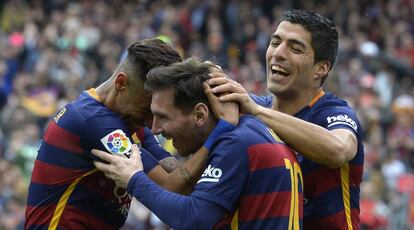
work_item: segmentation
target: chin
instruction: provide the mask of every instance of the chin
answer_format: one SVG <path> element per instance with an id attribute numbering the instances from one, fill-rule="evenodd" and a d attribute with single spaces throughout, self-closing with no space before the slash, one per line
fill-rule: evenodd
<path id="1" fill-rule="evenodd" d="M 187 157 L 190 156 L 190 155 L 195 153 L 199 148 L 189 149 L 184 149 L 176 148 L 178 154 L 183 157 Z"/>

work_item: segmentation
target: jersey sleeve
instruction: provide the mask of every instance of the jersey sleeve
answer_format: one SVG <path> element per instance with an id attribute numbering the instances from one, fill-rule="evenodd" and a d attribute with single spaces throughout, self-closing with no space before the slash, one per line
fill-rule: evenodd
<path id="1" fill-rule="evenodd" d="M 315 123 L 329 130 L 340 129 L 347 129 L 354 133 L 359 138 L 361 134 L 361 127 L 357 117 L 354 111 L 349 107 L 330 107 L 318 112 L 315 116 Z"/>
<path id="2" fill-rule="evenodd" d="M 240 195 L 246 182 L 248 174 L 248 162 L 246 149 L 238 138 L 226 135 L 221 137 L 217 145 L 213 148 L 209 158 L 209 162 L 207 167 L 195 187 L 195 189 L 192 195 L 217 204 L 221 206 L 230 212 L 234 210 L 238 198 Z"/>
<path id="3" fill-rule="evenodd" d="M 152 133 L 150 129 L 146 127 L 141 129 L 136 133 L 136 134 L 138 138 L 141 143 L 142 147 L 146 149 L 153 157 L 159 161 L 167 157 L 173 157 L 171 154 L 162 147 L 156 137 Z"/>
<path id="4" fill-rule="evenodd" d="M 113 115 L 106 115 L 104 116 L 96 115 L 87 120 L 84 125 L 83 137 L 81 138 L 82 144 L 85 148 L 85 154 L 86 154 L 95 160 L 100 160 L 91 154 L 91 149 L 97 149 L 108 152 L 114 155 L 123 155 L 129 157 L 132 150 L 132 146 L 131 137 L 124 123 L 117 117 Z M 148 172 L 158 164 L 157 160 L 149 154 L 146 150 L 141 148 L 142 160 L 145 172 Z"/>
<path id="5" fill-rule="evenodd" d="M 255 103 L 264 107 L 269 108 L 272 106 L 272 97 L 271 95 L 265 96 L 260 96 L 253 94 L 249 94 L 249 95 L 253 100 Z"/>
<path id="6" fill-rule="evenodd" d="M 131 179 L 128 184 L 127 191 L 135 197 L 149 209 L 154 213 L 165 223 L 174 229 L 198 229 L 202 230 L 212 229 L 213 227 L 224 214 L 225 212 L 224 208 L 211 202 L 195 197 L 191 194 L 186 196 L 167 191 L 152 181 L 143 173 L 139 170 Z"/>

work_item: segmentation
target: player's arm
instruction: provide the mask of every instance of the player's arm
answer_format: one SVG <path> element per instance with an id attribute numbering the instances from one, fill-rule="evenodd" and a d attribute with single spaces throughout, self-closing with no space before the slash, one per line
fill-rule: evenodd
<path id="1" fill-rule="evenodd" d="M 201 175 L 205 167 L 205 163 L 208 157 L 208 150 L 205 148 L 200 148 L 197 152 L 193 154 L 191 158 L 184 163 L 177 163 L 177 167 L 171 172 L 167 173 L 160 164 L 147 173 L 148 177 L 161 186 L 169 191 L 175 192 L 181 194 L 190 194 L 193 190 L 194 186 Z"/>
<path id="2" fill-rule="evenodd" d="M 210 134 L 205 143 L 185 164 L 181 164 L 172 173 L 167 173 L 160 165 L 154 166 L 154 161 L 150 155 L 145 149 L 141 149 L 143 152 L 143 157 L 145 169 L 147 174 L 151 179 L 162 187 L 170 191 L 182 194 L 190 194 L 199 177 L 200 177 L 205 166 L 205 162 L 208 156 L 211 147 L 217 138 L 221 135 L 234 129 L 236 126 L 224 120 L 219 120 L 214 130 Z M 132 159 L 115 157 L 103 151 L 97 149 L 93 149 L 92 154 L 97 157 L 110 163 L 108 168 L 105 167 L 109 172 L 104 171 L 107 176 L 115 181 L 118 186 L 125 188 L 130 178 L 138 169 L 137 162 Z M 100 162 L 94 161 L 95 165 L 100 169 L 98 166 Z M 233 119 L 227 118 L 229 120 Z"/>
<path id="3" fill-rule="evenodd" d="M 191 196 L 180 195 L 176 193 L 168 191 L 155 183 L 142 171 L 143 166 L 141 160 L 138 148 L 134 144 L 131 159 L 119 158 L 101 151 L 92 151 L 97 156 L 111 164 L 95 162 L 96 167 L 104 172 L 107 177 L 114 180 L 118 186 L 124 187 L 127 185 L 127 191 L 136 198 L 160 218 L 166 224 L 175 229 L 211 229 L 214 225 L 224 214 L 225 210 L 220 206 L 208 201 Z M 134 162 L 134 170 L 126 169 L 131 167 L 131 162 Z"/>
<path id="4" fill-rule="evenodd" d="M 277 111 L 259 106 L 257 106 L 257 109 L 254 115 L 260 119 L 276 132 L 279 137 L 283 140 L 291 147 L 306 157 L 314 161 L 332 168 L 336 168 L 351 160 L 357 154 L 357 138 L 353 132 L 348 129 L 342 128 L 328 130 L 320 126 L 314 124 Z"/>
<path id="5" fill-rule="evenodd" d="M 152 133 L 150 129 L 145 127 L 136 132 L 135 134 L 142 146 L 144 148 L 149 152 L 150 152 L 152 156 L 156 158 L 163 169 L 168 173 L 172 172 L 175 169 L 180 165 L 180 162 L 173 156 L 161 146 L 156 138 Z"/>
<path id="6" fill-rule="evenodd" d="M 231 94 L 224 95 L 220 97 L 220 101 L 227 102 L 231 101 L 239 104 L 241 112 L 254 115 L 263 121 L 268 126 L 275 131 L 280 138 L 291 147 L 306 157 L 314 161 L 332 168 L 339 167 L 353 158 L 357 151 L 357 139 L 355 134 L 350 130 L 343 128 L 335 129 L 331 131 L 314 124 L 274 110 L 257 105 L 242 86 L 238 83 L 223 76 L 219 75 L 209 80 L 209 84 L 215 88 L 211 89 L 213 93 L 222 93 L 226 92 Z M 210 106 L 214 107 L 214 103 Z"/>
<path id="7" fill-rule="evenodd" d="M 210 163 L 213 167 L 225 171 L 215 183 L 207 182 L 201 182 L 196 186 L 196 190 L 188 196 L 178 194 L 167 191 L 156 184 L 145 175 L 142 171 L 142 164 L 139 158 L 139 154 L 138 150 L 134 145 L 131 159 L 127 160 L 123 160 L 112 155 L 94 151 L 94 154 L 110 163 L 106 164 L 99 162 L 95 162 L 96 167 L 104 172 L 107 177 L 113 179 L 117 184 L 122 186 L 123 181 L 127 181 L 128 185 L 126 190 L 144 204 L 164 222 L 173 228 L 186 229 L 211 229 L 218 220 L 228 211 L 233 210 L 243 188 L 243 184 L 247 176 L 248 169 L 247 158 L 247 154 L 243 154 L 240 149 L 245 149 L 237 138 L 226 138 L 227 142 L 221 141 L 219 145 L 215 140 L 209 137 L 202 148 L 210 149 L 214 145 L 218 144 L 215 148 L 221 151 L 210 153 L 215 156 L 220 153 L 220 156 L 216 157 Z M 124 162 L 127 165 L 116 165 L 120 162 Z M 133 170 L 125 169 L 133 165 Z M 212 175 L 205 175 L 207 179 Z M 210 136 L 214 137 L 217 133 Z"/>

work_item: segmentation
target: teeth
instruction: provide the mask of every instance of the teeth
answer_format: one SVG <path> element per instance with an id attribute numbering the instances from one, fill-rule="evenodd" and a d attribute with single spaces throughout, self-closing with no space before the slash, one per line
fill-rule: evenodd
<path id="1" fill-rule="evenodd" d="M 273 71 L 277 71 L 285 74 L 289 74 L 289 72 L 285 69 L 281 67 L 274 65 L 272 65 L 271 68 Z"/>

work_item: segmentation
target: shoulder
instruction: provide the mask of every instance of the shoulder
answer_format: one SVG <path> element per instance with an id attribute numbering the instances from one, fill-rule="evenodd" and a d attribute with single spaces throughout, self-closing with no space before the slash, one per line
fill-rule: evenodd
<path id="1" fill-rule="evenodd" d="M 360 123 L 354 110 L 349 106 L 347 102 L 340 98 L 330 93 L 326 93 L 326 95 L 319 100 L 314 106 L 313 111 L 313 115 L 310 120 L 315 123 L 328 129 L 342 128 L 346 128 L 360 135 L 361 130 Z"/>
<path id="2" fill-rule="evenodd" d="M 273 139 L 272 134 L 263 122 L 253 116 L 249 115 L 242 115 L 240 119 L 238 126 L 232 131 L 224 134 L 218 139 L 217 143 L 217 147 L 227 149 L 232 152 L 241 151 L 246 152 L 248 148 L 252 145 L 263 143 L 267 143 L 272 142 Z M 226 148 L 226 146 L 230 146 L 230 148 Z"/>
<path id="3" fill-rule="evenodd" d="M 55 115 L 52 122 L 55 122 L 59 126 L 71 132 L 77 133 L 82 136 L 89 138 L 94 134 L 96 134 L 103 137 L 105 133 L 108 134 L 118 129 L 122 130 L 126 130 L 126 128 L 119 116 L 111 111 L 102 104 L 91 97 L 84 91 L 77 99 L 66 105 Z"/>
<path id="4" fill-rule="evenodd" d="M 273 101 L 273 97 L 271 95 L 261 96 L 253 94 L 249 94 L 249 95 L 253 100 L 255 103 L 260 105 L 264 107 L 271 107 Z"/>

